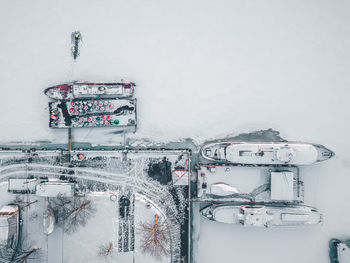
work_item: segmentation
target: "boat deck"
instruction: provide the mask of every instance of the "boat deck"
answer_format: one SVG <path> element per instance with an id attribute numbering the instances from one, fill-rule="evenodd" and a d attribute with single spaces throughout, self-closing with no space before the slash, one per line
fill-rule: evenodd
<path id="1" fill-rule="evenodd" d="M 198 201 L 237 201 L 260 202 L 272 202 L 276 201 L 299 202 L 303 201 L 303 184 L 299 179 L 299 173 L 298 168 L 294 167 L 283 168 L 265 167 L 233 166 L 221 165 L 199 165 L 197 168 L 197 197 Z M 281 180 L 270 180 L 274 177 L 278 179 L 278 175 L 285 176 L 282 172 L 292 176 L 286 183 L 286 185 L 281 185 Z M 291 191 L 290 195 L 281 195 L 280 189 Z M 278 199 L 280 197 L 284 198 L 282 200 Z"/>

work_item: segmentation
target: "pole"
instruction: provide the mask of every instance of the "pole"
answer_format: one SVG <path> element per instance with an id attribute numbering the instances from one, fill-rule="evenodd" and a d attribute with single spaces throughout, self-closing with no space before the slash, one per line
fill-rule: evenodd
<path id="1" fill-rule="evenodd" d="M 71 127 L 69 127 L 68 130 L 68 148 L 69 162 L 71 161 L 71 157 L 72 143 L 72 138 L 71 140 L 72 135 L 71 131 Z"/>

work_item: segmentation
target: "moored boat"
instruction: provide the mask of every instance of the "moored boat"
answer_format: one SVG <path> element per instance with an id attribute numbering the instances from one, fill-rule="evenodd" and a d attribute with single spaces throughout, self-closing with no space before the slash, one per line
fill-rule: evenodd
<path id="1" fill-rule="evenodd" d="M 64 99 L 89 98 L 121 98 L 132 97 L 134 93 L 135 84 L 131 82 L 125 83 L 120 82 L 112 83 L 90 83 L 78 82 L 74 82 L 69 84 L 63 84 L 50 87 L 44 90 L 44 92 L 48 97 L 61 100 Z"/>
<path id="2" fill-rule="evenodd" d="M 54 212 L 51 208 L 47 208 L 43 215 L 43 232 L 47 235 L 51 234 L 53 232 L 54 228 L 55 221 Z"/>
<path id="3" fill-rule="evenodd" d="M 329 241 L 329 250 L 330 262 L 333 263 L 346 263 L 350 262 L 350 240 L 343 240 L 343 241 L 334 238 Z"/>
<path id="4" fill-rule="evenodd" d="M 240 225 L 247 227 L 253 226 L 254 227 L 274 227 L 295 226 L 318 225 L 323 223 L 323 216 L 315 208 L 301 205 L 292 205 L 287 206 L 275 204 L 252 204 L 248 205 L 244 204 L 226 204 L 211 205 L 201 210 L 201 215 L 210 220 L 225 223 Z"/>
<path id="5" fill-rule="evenodd" d="M 49 126 L 53 128 L 84 127 L 122 127 L 131 126 L 136 127 L 136 99 L 119 99 L 89 100 L 85 99 L 85 100 L 80 99 L 78 100 L 64 100 L 49 102 L 50 118 Z"/>
<path id="6" fill-rule="evenodd" d="M 255 165 L 307 165 L 326 160 L 334 156 L 332 151 L 321 145 L 308 143 L 294 142 L 264 142 L 260 143 L 254 142 L 220 142 L 218 143 L 211 143 L 203 146 L 201 150 L 201 155 L 206 159 L 212 161 L 224 163 Z"/>

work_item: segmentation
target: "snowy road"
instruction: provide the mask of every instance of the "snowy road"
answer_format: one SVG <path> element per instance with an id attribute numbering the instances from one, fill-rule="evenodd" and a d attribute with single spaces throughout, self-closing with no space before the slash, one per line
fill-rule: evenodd
<path id="1" fill-rule="evenodd" d="M 63 263 L 63 255 L 64 251 L 63 248 L 64 232 L 63 228 L 60 227 L 56 227 L 54 231 L 54 232 L 49 235 L 48 236 L 48 262 L 57 263 Z"/>

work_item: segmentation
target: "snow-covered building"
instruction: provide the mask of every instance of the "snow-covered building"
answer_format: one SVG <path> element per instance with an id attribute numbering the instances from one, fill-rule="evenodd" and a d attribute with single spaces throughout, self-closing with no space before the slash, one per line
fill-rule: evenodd
<path id="1" fill-rule="evenodd" d="M 67 197 L 71 197 L 74 195 L 75 191 L 75 183 L 72 183 L 60 181 L 53 180 L 55 181 L 50 181 L 41 183 L 36 185 L 35 189 L 36 191 L 36 195 L 46 197 L 55 197 L 59 195 L 61 195 Z"/>
<path id="2" fill-rule="evenodd" d="M 6 205 L 1 208 L 0 213 L 0 245 L 9 247 L 14 248 L 17 246 L 19 231 L 19 207 L 16 205 Z"/>
<path id="3" fill-rule="evenodd" d="M 9 178 L 8 181 L 8 190 L 9 192 L 18 193 L 33 193 L 35 190 L 35 186 L 37 183 L 37 178 L 31 178 L 33 179 L 25 178 Z"/>

